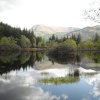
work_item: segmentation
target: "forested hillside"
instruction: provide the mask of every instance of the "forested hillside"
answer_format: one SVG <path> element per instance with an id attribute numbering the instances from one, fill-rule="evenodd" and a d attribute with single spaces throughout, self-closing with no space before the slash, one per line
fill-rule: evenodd
<path id="1" fill-rule="evenodd" d="M 37 37 L 33 34 L 35 33 L 31 31 L 31 32 L 24 28 L 22 31 L 20 28 L 12 27 L 10 25 L 2 23 L 1 21 L 0 23 L 0 49 L 1 51 L 6 50 L 20 50 L 22 48 L 36 47 L 40 46 L 44 46 L 45 45 L 45 41 L 41 38 L 43 37 Z"/>

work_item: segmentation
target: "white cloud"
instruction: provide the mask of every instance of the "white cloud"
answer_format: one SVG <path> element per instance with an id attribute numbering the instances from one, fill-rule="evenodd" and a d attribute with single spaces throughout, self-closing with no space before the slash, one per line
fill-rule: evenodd
<path id="1" fill-rule="evenodd" d="M 16 0 L 6 0 L 2 1 L 2 0 L 0 2 L 2 2 L 5 4 L 1 4 L 1 6 L 0 10 L 2 10 L 2 12 L 0 14 L 0 21 L 2 21 L 6 23 L 8 23 L 14 26 L 19 26 L 23 28 L 24 27 L 31 28 L 33 25 L 38 24 L 43 24 L 51 26 L 63 26 L 67 27 L 70 26 L 78 27 L 82 27 L 88 24 L 81 18 L 83 18 L 81 14 L 84 9 L 88 7 L 89 3 L 91 0 L 59 0 Z M 13 9 L 8 9 L 8 8 L 12 8 Z M 88 25 L 90 25 L 89 23 Z"/>

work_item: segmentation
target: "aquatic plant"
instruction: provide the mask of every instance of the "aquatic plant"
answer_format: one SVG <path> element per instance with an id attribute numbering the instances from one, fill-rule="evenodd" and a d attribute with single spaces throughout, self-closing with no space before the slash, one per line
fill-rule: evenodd
<path id="1" fill-rule="evenodd" d="M 40 83 L 49 84 L 47 83 L 53 84 L 57 84 L 55 85 L 59 84 L 70 83 L 78 82 L 79 81 L 79 77 L 70 76 L 68 77 L 58 77 L 44 78 L 39 80 Z"/>
<path id="2" fill-rule="evenodd" d="M 49 75 L 49 72 L 41 72 L 41 75 Z"/>

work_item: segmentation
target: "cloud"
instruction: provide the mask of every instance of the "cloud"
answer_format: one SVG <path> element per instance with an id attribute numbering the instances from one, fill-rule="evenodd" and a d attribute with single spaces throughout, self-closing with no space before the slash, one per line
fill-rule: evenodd
<path id="1" fill-rule="evenodd" d="M 13 9 L 20 4 L 19 0 L 0 0 L 0 12 L 3 12 L 7 10 L 12 10 Z"/>

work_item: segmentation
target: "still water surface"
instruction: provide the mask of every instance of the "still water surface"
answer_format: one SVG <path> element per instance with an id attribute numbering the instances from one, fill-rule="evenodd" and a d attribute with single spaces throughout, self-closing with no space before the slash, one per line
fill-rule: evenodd
<path id="1" fill-rule="evenodd" d="M 42 52 L 31 52 L 25 53 L 26 52 L 23 53 L 5 54 L 0 54 L 0 100 L 100 100 L 100 53 L 90 52 L 83 52 L 76 54 L 74 58 L 64 57 L 64 59 L 62 60 L 58 58 L 48 57 L 47 58 L 46 53 Z M 75 71 L 79 71 L 79 75 L 75 75 Z M 63 80 L 58 80 L 61 78 Z"/>

